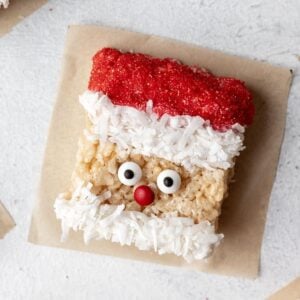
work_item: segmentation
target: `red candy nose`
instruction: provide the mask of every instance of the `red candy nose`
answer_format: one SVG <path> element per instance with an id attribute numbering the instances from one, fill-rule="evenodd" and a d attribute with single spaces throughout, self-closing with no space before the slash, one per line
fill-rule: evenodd
<path id="1" fill-rule="evenodd" d="M 142 206 L 146 206 L 150 204 L 154 201 L 155 196 L 154 193 L 150 187 L 145 185 L 141 185 L 136 188 L 134 192 L 134 198 L 136 202 Z"/>

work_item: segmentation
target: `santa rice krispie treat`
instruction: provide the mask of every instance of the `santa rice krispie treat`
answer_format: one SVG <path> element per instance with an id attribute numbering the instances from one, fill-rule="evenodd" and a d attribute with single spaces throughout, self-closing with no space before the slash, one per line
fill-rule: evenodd
<path id="1" fill-rule="evenodd" d="M 82 231 L 85 242 L 94 239 L 104 239 L 124 245 L 132 245 L 141 250 L 151 250 L 160 254 L 171 253 L 190 261 L 208 257 L 224 236 L 216 231 L 222 203 L 228 192 L 228 185 L 233 173 L 233 169 L 236 158 L 244 147 L 243 143 L 245 127 L 253 122 L 254 106 L 251 94 L 242 82 L 234 78 L 218 77 L 200 68 L 186 66 L 173 59 L 160 59 L 137 53 L 124 53 L 115 49 L 103 48 L 94 57 L 88 90 L 80 96 L 80 101 L 88 116 L 87 126 L 80 138 L 76 164 L 69 191 L 59 195 L 54 204 L 56 216 L 61 222 L 63 239 L 67 238 L 69 230 Z"/>

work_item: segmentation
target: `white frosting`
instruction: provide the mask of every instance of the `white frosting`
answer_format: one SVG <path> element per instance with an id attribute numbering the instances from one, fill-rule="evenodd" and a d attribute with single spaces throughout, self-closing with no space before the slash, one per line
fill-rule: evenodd
<path id="1" fill-rule="evenodd" d="M 84 240 L 86 243 L 93 239 L 103 239 L 118 243 L 122 245 L 133 245 L 142 250 L 152 250 L 160 254 L 171 253 L 182 257 L 189 262 L 206 258 L 210 255 L 214 247 L 218 245 L 223 237 L 223 234 L 216 234 L 213 226 L 207 220 L 195 225 L 191 218 L 175 217 L 172 216 L 161 218 L 154 216 L 149 217 L 140 212 L 134 211 L 124 211 L 124 205 L 116 205 L 100 204 L 111 196 L 110 192 L 106 192 L 99 196 L 94 195 L 90 190 L 92 186 L 91 182 L 85 186 L 82 182 L 74 192 L 70 200 L 66 200 L 63 194 L 59 195 L 55 202 L 54 206 L 57 218 L 61 220 L 62 232 L 62 240 L 66 239 L 71 228 L 75 231 L 81 230 L 84 234 Z"/>
<path id="2" fill-rule="evenodd" d="M 148 101 L 146 112 L 137 110 L 133 107 L 113 105 L 109 98 L 101 93 L 86 91 L 80 98 L 80 102 L 88 113 L 93 126 L 93 136 L 89 137 L 93 139 L 97 138 L 103 141 L 109 141 L 117 144 L 120 151 L 127 151 L 148 156 L 156 156 L 173 162 L 183 166 L 191 172 L 194 166 L 209 168 L 218 168 L 227 169 L 233 167 L 234 163 L 233 158 L 239 155 L 239 151 L 243 150 L 244 127 L 238 124 L 235 125 L 230 129 L 224 132 L 220 132 L 213 129 L 208 122 L 204 121 L 201 117 L 181 116 L 171 116 L 166 114 L 159 118 L 152 110 L 152 100 Z"/>
<path id="3" fill-rule="evenodd" d="M 3 5 L 4 8 L 8 8 L 9 4 L 9 0 L 0 0 L 0 9 Z"/>

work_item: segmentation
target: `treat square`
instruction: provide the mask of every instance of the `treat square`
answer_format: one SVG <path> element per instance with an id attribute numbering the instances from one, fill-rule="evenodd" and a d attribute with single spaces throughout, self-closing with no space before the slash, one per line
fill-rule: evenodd
<path id="1" fill-rule="evenodd" d="M 205 220 L 217 225 L 217 219 L 221 212 L 221 204 L 227 194 L 228 182 L 232 174 L 232 170 L 226 170 L 216 169 L 210 170 L 203 168 L 196 168 L 192 174 L 185 170 L 183 167 L 169 161 L 156 157 L 149 157 L 138 154 L 118 155 L 117 145 L 110 143 L 101 143 L 101 141 L 89 141 L 83 134 L 79 141 L 79 149 L 77 155 L 76 167 L 72 177 L 72 183 L 71 194 L 77 187 L 79 182 L 83 181 L 92 183 L 93 187 L 92 191 L 97 195 L 109 190 L 113 196 L 105 203 L 116 205 L 125 204 L 127 210 L 140 211 L 149 216 L 154 215 L 161 217 L 170 214 L 175 216 L 192 218 L 196 224 Z M 175 193 L 170 195 L 162 193 L 157 189 L 155 189 L 155 202 L 149 206 L 143 207 L 136 203 L 133 197 L 133 189 L 135 188 L 121 184 L 117 175 L 117 171 L 120 164 L 128 160 L 135 162 L 143 169 L 143 176 L 139 184 L 151 185 L 155 185 L 157 177 L 162 170 L 167 169 L 172 169 L 178 172 L 182 179 L 181 188 Z"/>

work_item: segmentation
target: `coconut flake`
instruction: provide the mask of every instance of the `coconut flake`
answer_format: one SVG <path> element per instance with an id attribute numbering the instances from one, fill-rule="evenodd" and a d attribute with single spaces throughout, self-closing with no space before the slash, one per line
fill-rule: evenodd
<path id="1" fill-rule="evenodd" d="M 238 124 L 224 132 L 220 132 L 213 129 L 210 124 L 198 116 L 193 117 L 185 115 L 181 116 L 171 116 L 166 114 L 159 118 L 152 110 L 153 102 L 149 100 L 146 106 L 146 111 L 140 111 L 132 107 L 113 105 L 110 99 L 105 94 L 87 91 L 80 98 L 81 103 L 87 112 L 92 123 L 92 131 L 94 138 L 89 135 L 89 139 L 97 138 L 103 141 L 108 141 L 117 144 L 119 151 L 127 151 L 132 148 L 133 153 L 149 156 L 156 156 L 173 162 L 183 166 L 191 172 L 194 167 L 215 168 L 227 169 L 233 167 L 234 163 L 233 158 L 239 155 L 240 151 L 244 149 L 243 145 L 244 133 L 244 127 Z"/>
<path id="2" fill-rule="evenodd" d="M 91 192 L 92 184 L 85 184 L 82 182 L 74 192 L 70 200 L 65 199 L 64 194 L 59 195 L 56 200 L 54 206 L 56 217 L 61 220 L 62 236 L 62 240 L 66 239 L 69 233 L 70 229 L 83 231 L 85 244 L 92 239 L 103 239 L 118 243 L 122 245 L 135 245 L 138 249 L 147 251 L 152 250 L 160 254 L 172 253 L 178 256 L 182 256 L 186 261 L 200 260 L 208 257 L 223 238 L 223 234 L 216 234 L 213 226 L 207 220 L 195 225 L 191 218 L 175 217 L 171 215 L 160 218 L 153 215 L 150 217 L 138 211 L 125 211 L 125 204 L 117 205 L 102 204 L 103 202 L 111 196 L 109 191 L 97 196 Z"/>

